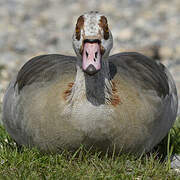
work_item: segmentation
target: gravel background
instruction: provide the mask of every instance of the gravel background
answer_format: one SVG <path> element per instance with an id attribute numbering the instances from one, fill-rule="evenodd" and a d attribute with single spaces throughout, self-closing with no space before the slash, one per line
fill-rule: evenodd
<path id="1" fill-rule="evenodd" d="M 71 43 L 71 39 L 77 17 L 87 11 L 93 10 L 97 10 L 105 14 L 108 18 L 110 27 L 114 37 L 114 47 L 111 54 L 130 50 L 142 52 L 147 55 L 160 60 L 169 68 L 176 82 L 179 95 L 180 93 L 180 0 L 127 0 L 74 0 L 5 0 L 0 0 L 0 112 L 1 108 L 2 98 L 9 81 L 17 70 L 30 58 L 37 55 L 51 53 L 74 54 Z"/>

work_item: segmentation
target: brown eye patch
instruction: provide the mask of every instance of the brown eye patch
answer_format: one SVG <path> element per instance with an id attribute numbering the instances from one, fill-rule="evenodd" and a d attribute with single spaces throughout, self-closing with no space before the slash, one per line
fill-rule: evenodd
<path id="1" fill-rule="evenodd" d="M 103 30 L 104 34 L 104 38 L 106 41 L 109 37 L 109 30 L 107 20 L 105 16 L 101 16 L 100 22 L 99 25 Z"/>
<path id="2" fill-rule="evenodd" d="M 84 23 L 84 19 L 83 15 L 79 17 L 77 21 L 75 32 L 76 38 L 78 40 L 80 40 L 81 32 L 82 27 L 83 29 Z"/>

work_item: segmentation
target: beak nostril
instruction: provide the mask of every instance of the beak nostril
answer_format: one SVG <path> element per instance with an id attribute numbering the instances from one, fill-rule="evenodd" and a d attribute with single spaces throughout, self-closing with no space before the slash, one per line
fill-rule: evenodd
<path id="1" fill-rule="evenodd" d="M 96 50 L 95 54 L 95 58 L 97 58 L 97 56 L 98 52 Z"/>
<path id="2" fill-rule="evenodd" d="M 88 57 L 88 52 L 86 50 L 86 57 Z"/>
<path id="3" fill-rule="evenodd" d="M 96 62 L 96 59 L 94 57 L 94 62 Z"/>

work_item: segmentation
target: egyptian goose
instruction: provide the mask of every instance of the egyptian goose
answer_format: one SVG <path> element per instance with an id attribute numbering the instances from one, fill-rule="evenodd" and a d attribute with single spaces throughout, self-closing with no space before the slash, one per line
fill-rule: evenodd
<path id="1" fill-rule="evenodd" d="M 116 54 L 109 57 L 110 51 L 113 45 L 113 39 L 105 16 L 97 12 L 89 12 L 79 17 L 77 21 L 72 43 L 77 57 L 68 56 L 57 54 L 44 55 L 35 57 L 28 61 L 20 70 L 17 75 L 11 82 L 5 94 L 3 102 L 3 122 L 6 129 L 10 135 L 18 144 L 32 147 L 34 146 L 45 152 L 60 152 L 65 149 L 70 150 L 75 150 L 79 148 L 81 144 L 88 148 L 93 147 L 103 152 L 109 150 L 109 152 L 115 149 L 122 152 L 141 153 L 149 151 L 162 140 L 172 126 L 176 118 L 177 110 L 177 94 L 175 84 L 170 74 L 165 66 L 148 58 L 138 53 L 130 52 Z"/>

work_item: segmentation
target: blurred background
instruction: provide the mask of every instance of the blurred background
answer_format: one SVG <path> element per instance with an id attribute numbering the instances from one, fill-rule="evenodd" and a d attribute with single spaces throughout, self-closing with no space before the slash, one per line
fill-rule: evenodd
<path id="1" fill-rule="evenodd" d="M 32 57 L 37 55 L 51 53 L 57 53 L 70 55 L 74 55 L 74 53 L 71 40 L 77 18 L 86 11 L 97 10 L 106 15 L 108 19 L 110 28 L 114 37 L 114 46 L 111 54 L 112 54 L 124 51 L 138 51 L 157 60 L 159 60 L 167 66 L 171 72 L 176 82 L 179 95 L 180 95 L 180 0 L 111 0 L 30 0 L 0 0 L 0 110 L 1 112 L 2 98 L 5 90 L 10 80 L 24 63 Z"/>

